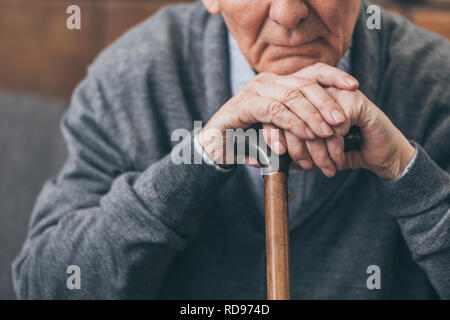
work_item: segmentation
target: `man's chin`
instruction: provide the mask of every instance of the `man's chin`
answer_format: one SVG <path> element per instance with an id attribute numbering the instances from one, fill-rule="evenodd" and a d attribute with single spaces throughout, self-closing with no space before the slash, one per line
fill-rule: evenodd
<path id="1" fill-rule="evenodd" d="M 300 56 L 294 56 L 292 57 L 288 57 L 279 59 L 268 64 L 262 71 L 269 72 L 281 75 L 286 75 L 294 73 L 304 68 L 314 64 L 320 61 L 320 59 L 308 57 Z"/>
<path id="2" fill-rule="evenodd" d="M 319 62 L 331 65 L 337 64 L 332 57 L 328 56 L 315 57 L 311 56 L 290 56 L 281 58 L 271 61 L 264 65 L 260 68 L 259 72 L 269 72 L 274 73 L 280 75 L 288 75 L 297 72 L 302 69 L 312 65 Z"/>

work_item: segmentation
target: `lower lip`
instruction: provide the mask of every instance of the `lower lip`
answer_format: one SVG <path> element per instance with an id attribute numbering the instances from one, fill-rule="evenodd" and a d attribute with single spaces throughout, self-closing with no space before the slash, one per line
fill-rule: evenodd
<path id="1" fill-rule="evenodd" d="M 320 39 L 318 38 L 307 42 L 306 42 L 296 45 L 292 46 L 282 45 L 278 45 L 274 44 L 273 46 L 285 49 L 294 49 L 301 48 L 315 43 Z"/>
<path id="2" fill-rule="evenodd" d="M 278 58 L 279 59 L 281 58 L 294 57 L 315 55 L 315 54 L 317 50 L 315 50 L 316 48 L 315 43 L 312 42 L 310 43 L 295 47 L 277 46 L 273 46 L 273 48 L 271 51 L 274 58 Z"/>

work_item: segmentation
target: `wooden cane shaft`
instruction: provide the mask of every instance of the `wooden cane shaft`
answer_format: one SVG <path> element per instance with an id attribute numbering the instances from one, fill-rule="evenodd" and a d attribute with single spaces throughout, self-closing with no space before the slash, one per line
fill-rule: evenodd
<path id="1" fill-rule="evenodd" d="M 283 172 L 276 172 L 265 176 L 265 190 L 266 200 L 265 204 L 266 208 L 266 242 L 267 276 L 267 296 L 269 300 L 290 300 L 289 259 L 288 221 L 287 177 L 287 174 Z"/>

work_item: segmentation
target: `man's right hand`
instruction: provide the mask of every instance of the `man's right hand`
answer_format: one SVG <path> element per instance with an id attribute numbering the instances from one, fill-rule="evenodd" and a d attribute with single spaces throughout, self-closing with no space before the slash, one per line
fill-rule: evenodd
<path id="1" fill-rule="evenodd" d="M 257 76 L 215 113 L 198 135 L 198 141 L 203 148 L 216 163 L 223 164 L 226 157 L 225 138 L 227 129 L 246 129 L 257 123 L 262 123 L 264 129 L 269 129 L 265 139 L 270 148 L 281 155 L 287 151 L 291 154 L 298 153 L 298 149 L 303 147 L 305 141 L 322 141 L 333 136 L 334 132 L 333 127 L 337 128 L 346 127 L 346 120 L 342 108 L 326 91 L 322 86 L 332 86 L 346 90 L 355 90 L 358 86 L 358 82 L 346 73 L 336 68 L 319 63 L 304 69 L 292 75 L 284 76 L 268 73 L 262 73 Z M 327 150 L 317 149 L 323 154 L 314 156 L 314 158 L 320 157 L 327 168 L 334 163 L 330 157 Z"/>

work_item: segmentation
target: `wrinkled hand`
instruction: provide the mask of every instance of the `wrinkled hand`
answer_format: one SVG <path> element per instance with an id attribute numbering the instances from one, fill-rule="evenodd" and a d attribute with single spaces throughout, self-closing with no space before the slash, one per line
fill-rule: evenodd
<path id="1" fill-rule="evenodd" d="M 398 178 L 414 155 L 414 148 L 397 128 L 392 123 L 385 114 L 359 91 L 357 81 L 346 73 L 333 67 L 318 63 L 289 76 L 281 76 L 269 73 L 261 73 L 242 90 L 217 111 L 198 135 L 199 142 L 212 159 L 221 164 L 224 158 L 226 129 L 246 129 L 257 123 L 261 123 L 266 130 L 265 139 L 272 150 L 280 154 L 288 152 L 294 163 L 293 167 L 309 170 L 320 169 L 328 177 L 334 176 L 337 170 L 364 168 L 371 171 L 382 179 L 393 180 Z M 344 137 L 353 125 L 360 127 L 363 144 L 361 150 L 344 153 Z M 208 132 L 216 132 L 212 137 Z"/>
<path id="2" fill-rule="evenodd" d="M 327 88 L 326 90 L 343 109 L 346 117 L 350 123 L 335 129 L 337 135 L 345 136 L 348 132 L 349 127 L 354 125 L 360 127 L 362 142 L 362 147 L 360 151 L 351 151 L 345 154 L 345 164 L 343 169 L 354 169 L 363 168 L 369 170 L 381 178 L 387 180 L 395 180 L 399 178 L 407 165 L 414 156 L 415 149 L 406 138 L 382 111 L 363 94 L 359 90 L 351 91 L 340 90 L 335 88 Z"/>
<path id="3" fill-rule="evenodd" d="M 288 150 L 294 150 L 307 141 L 312 141 L 314 158 L 327 158 L 327 162 L 334 166 L 323 141 L 317 138 L 330 138 L 328 145 L 331 149 L 340 152 L 340 142 L 335 139 L 331 138 L 334 134 L 333 126 L 339 126 L 346 122 L 342 108 L 326 91 L 322 86 L 334 86 L 342 89 L 353 90 L 358 87 L 358 82 L 348 74 L 336 68 L 322 64 L 316 64 L 292 75 L 284 76 L 268 73 L 261 73 L 219 109 L 210 119 L 197 137 L 203 148 L 216 163 L 224 164 L 226 149 L 226 129 L 246 129 L 254 124 L 263 123 L 263 128 L 270 129 L 265 137 L 267 144 L 276 152 L 281 154 Z"/>
<path id="4" fill-rule="evenodd" d="M 345 121 L 338 125 L 333 127 L 334 133 L 331 137 L 306 140 L 294 136 L 291 132 L 284 130 L 279 134 L 279 129 L 271 124 L 263 124 L 264 128 L 269 129 L 268 140 L 279 139 L 275 143 L 271 140 L 271 145 L 280 145 L 276 151 L 281 154 L 287 151 L 293 161 L 290 168 L 305 170 L 315 170 L 320 169 L 328 177 L 334 176 L 337 170 L 364 168 L 371 171 L 379 177 L 386 180 L 395 180 L 399 178 L 414 154 L 414 148 L 404 136 L 393 124 L 387 116 L 362 93 L 358 90 L 354 90 L 336 85 L 330 85 L 332 81 L 323 79 L 327 76 L 329 79 L 337 77 L 336 69 L 331 69 L 324 66 L 313 66 L 302 70 L 293 75 L 308 78 L 326 86 L 327 81 L 329 86 L 325 90 L 345 112 Z M 344 138 L 352 125 L 360 127 L 363 144 L 361 150 L 344 153 Z M 327 73 L 322 71 L 326 69 Z"/>
<path id="5" fill-rule="evenodd" d="M 335 133 L 326 139 L 309 139 L 311 140 L 300 139 L 287 130 L 280 130 L 275 126 L 271 124 L 263 124 L 263 129 L 267 129 L 266 140 L 271 147 L 276 146 L 273 150 L 280 154 L 288 152 L 292 160 L 291 169 L 310 170 L 320 169 L 327 177 L 333 177 L 337 170 L 341 170 L 345 168 L 344 142 L 343 135 Z M 318 63 L 293 74 L 292 76 L 305 78 L 319 85 L 353 91 L 359 86 L 358 82 L 352 77 L 346 73 L 338 69 L 324 64 Z M 319 104 L 332 105 L 335 101 L 329 102 L 319 90 L 304 98 L 310 99 L 315 104 Z M 340 132 L 348 132 L 350 125 L 349 119 L 345 119 L 337 124 Z"/>

